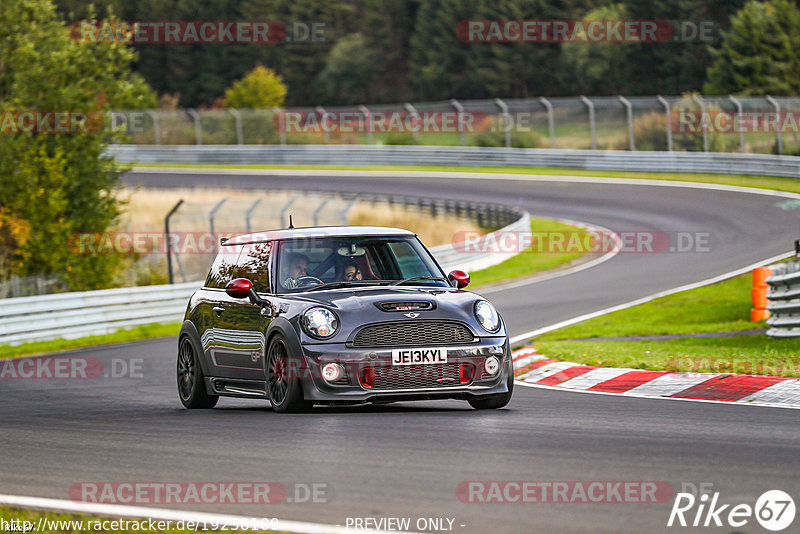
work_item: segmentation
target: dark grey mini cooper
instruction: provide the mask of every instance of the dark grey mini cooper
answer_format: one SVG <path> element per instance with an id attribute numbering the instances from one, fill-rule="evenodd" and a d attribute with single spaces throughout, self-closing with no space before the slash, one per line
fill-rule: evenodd
<path id="1" fill-rule="evenodd" d="M 373 403 L 428 399 L 462 398 L 478 409 L 502 408 L 510 401 L 513 387 L 513 371 L 507 331 L 494 307 L 479 296 L 462 290 L 469 282 L 469 275 L 459 270 L 446 275 L 416 235 L 406 230 L 372 227 L 298 228 L 239 236 L 223 242 L 205 283 L 190 299 L 178 340 L 177 382 L 180 399 L 186 408 L 211 408 L 223 396 L 269 399 L 275 412 L 299 412 L 316 404 Z"/>

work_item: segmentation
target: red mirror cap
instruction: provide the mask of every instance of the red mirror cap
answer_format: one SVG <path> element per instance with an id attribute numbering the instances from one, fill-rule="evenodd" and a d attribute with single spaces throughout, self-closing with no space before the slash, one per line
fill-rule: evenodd
<path id="1" fill-rule="evenodd" d="M 459 270 L 454 270 L 449 273 L 448 279 L 455 282 L 457 288 L 461 289 L 468 286 L 470 282 L 470 278 L 469 274 L 463 271 Z"/>
<path id="2" fill-rule="evenodd" d="M 227 283 L 225 287 L 226 293 L 233 298 L 247 298 L 252 287 L 252 282 L 245 278 L 237 278 Z"/>

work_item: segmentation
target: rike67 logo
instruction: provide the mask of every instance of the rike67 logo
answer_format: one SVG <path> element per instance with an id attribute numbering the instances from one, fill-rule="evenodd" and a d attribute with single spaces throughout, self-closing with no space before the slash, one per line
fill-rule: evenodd
<path id="1" fill-rule="evenodd" d="M 719 492 L 709 493 L 702 488 L 698 497 L 695 491 L 677 493 L 667 524 L 668 527 L 676 526 L 683 527 L 726 527 L 741 528 L 753 524 L 753 520 L 765 529 L 775 532 L 784 530 L 793 523 L 796 512 L 795 502 L 789 494 L 781 490 L 768 490 L 757 498 L 754 504 L 746 503 L 728 503 L 721 500 Z M 710 484 L 700 484 L 701 488 L 710 487 Z M 694 489 L 694 484 L 687 484 Z M 685 483 L 683 489 L 687 489 Z"/>

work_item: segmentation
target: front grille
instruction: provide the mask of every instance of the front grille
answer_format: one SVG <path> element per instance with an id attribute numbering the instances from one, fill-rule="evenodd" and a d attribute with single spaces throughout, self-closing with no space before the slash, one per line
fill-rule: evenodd
<path id="1" fill-rule="evenodd" d="M 380 308 L 386 311 L 399 311 L 422 310 L 429 310 L 433 308 L 433 306 L 430 302 L 422 301 L 405 301 L 401 302 L 388 302 L 380 304 Z"/>
<path id="2" fill-rule="evenodd" d="M 434 365 L 418 365 L 383 367 L 375 367 L 374 390 L 414 389 L 423 388 L 459 386 L 459 364 L 455 363 Z"/>
<path id="3" fill-rule="evenodd" d="M 383 323 L 363 327 L 353 339 L 353 347 L 395 347 L 425 345 L 436 345 L 462 343 L 474 341 L 474 337 L 470 331 L 464 324 L 454 321 L 441 321 L 437 320 L 411 321 Z"/>

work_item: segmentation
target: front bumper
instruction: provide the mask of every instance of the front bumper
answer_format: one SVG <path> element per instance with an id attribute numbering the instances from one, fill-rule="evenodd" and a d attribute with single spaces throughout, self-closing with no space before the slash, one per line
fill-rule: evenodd
<path id="1" fill-rule="evenodd" d="M 415 348 L 411 347 L 354 348 L 341 343 L 318 343 L 301 345 L 306 367 L 302 381 L 305 399 L 322 403 L 350 403 L 403 400 L 447 399 L 469 399 L 508 392 L 508 376 L 511 356 L 508 337 L 485 337 L 474 343 L 448 346 L 448 369 L 457 375 L 462 365 L 473 370 L 467 382 L 462 383 L 464 375 L 455 379 L 445 376 L 443 366 L 434 364 L 414 366 L 392 366 L 391 353 L 392 348 Z M 343 378 L 331 384 L 322 378 L 321 369 L 328 362 L 338 363 L 344 368 L 345 374 Z M 484 371 L 484 363 L 490 355 L 500 358 L 500 369 L 493 377 Z M 375 376 L 373 387 L 367 387 L 362 380 L 362 370 L 372 368 Z"/>

